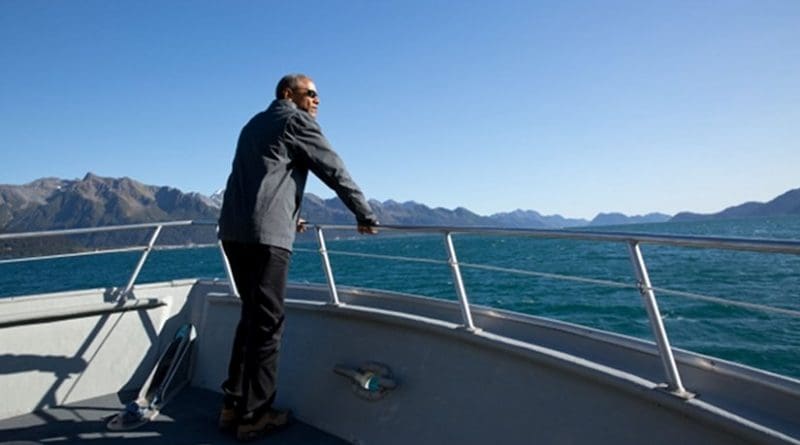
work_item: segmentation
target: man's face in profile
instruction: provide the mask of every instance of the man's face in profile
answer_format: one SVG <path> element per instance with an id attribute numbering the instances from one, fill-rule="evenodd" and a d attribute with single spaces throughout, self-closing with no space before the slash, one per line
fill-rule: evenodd
<path id="1" fill-rule="evenodd" d="M 309 79 L 300 79 L 298 82 L 298 86 L 290 90 L 289 97 L 297 106 L 299 108 L 308 112 L 312 117 L 316 118 L 320 100 L 314 83 Z"/>

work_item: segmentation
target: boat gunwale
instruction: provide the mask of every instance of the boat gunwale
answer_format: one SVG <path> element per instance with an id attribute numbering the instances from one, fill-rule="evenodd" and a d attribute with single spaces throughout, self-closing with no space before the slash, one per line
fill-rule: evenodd
<path id="1" fill-rule="evenodd" d="M 654 341 L 561 320 L 482 305 L 470 304 L 473 315 L 517 323 L 560 332 L 582 338 L 601 342 L 658 358 L 659 354 Z M 681 365 L 703 370 L 711 369 L 722 374 L 768 385 L 772 388 L 796 397 L 800 397 L 800 379 L 739 363 L 685 349 L 673 347 L 677 358 Z M 407 300 L 411 302 L 410 307 L 416 308 L 422 305 L 436 307 L 452 311 L 456 319 L 458 302 L 406 293 L 360 287 L 338 286 L 343 295 L 351 295 L 382 299 L 391 299 L 403 303 Z M 328 290 L 323 284 L 301 283 L 290 283 L 291 288 L 324 293 Z M 451 324 L 464 328 L 461 324 L 407 312 L 408 314 Z M 306 304 L 309 300 L 286 298 L 287 304 Z M 365 309 L 374 307 L 361 304 L 354 304 L 343 302 L 342 306 L 358 306 Z M 314 299 L 322 306 L 334 306 L 330 302 Z M 236 297 L 228 296 L 231 300 L 236 301 Z M 387 309 L 373 308 L 382 311 Z M 403 312 L 388 310 L 392 312 Z M 482 329 L 478 331 L 489 331 Z"/>
<path id="2" fill-rule="evenodd" d="M 667 406 L 679 412 L 689 409 L 696 414 L 735 433 L 746 435 L 761 443 L 766 439 L 774 439 L 796 443 L 800 441 L 780 431 L 695 397 L 686 398 L 669 391 L 666 385 L 639 375 L 566 352 L 484 330 L 469 331 L 460 324 L 416 314 L 347 303 L 336 305 L 324 301 L 287 298 L 286 305 L 292 308 L 317 312 L 338 317 L 354 317 L 381 324 L 387 323 L 455 338 L 471 344 L 490 349 L 500 348 L 526 360 L 532 360 L 545 366 L 572 373 L 580 377 L 610 385 L 634 397 L 645 397 L 653 403 Z M 800 396 L 800 381 L 775 374 L 769 374 L 783 382 L 766 382 L 758 378 L 758 383 L 796 398 Z M 594 338 L 590 340 L 602 341 L 652 355 L 655 360 L 659 356 L 653 343 L 651 350 L 640 350 L 612 340 L 633 340 L 644 345 L 649 342 L 605 331 L 590 329 L 596 333 L 607 334 L 605 339 Z M 562 327 L 582 329 L 584 327 L 550 319 L 520 314 L 521 318 L 516 321 L 551 329 Z M 458 312 L 457 302 L 418 297 L 429 302 L 443 304 Z M 217 302 L 237 304 L 238 298 L 220 295 L 213 298 Z M 753 375 L 746 373 L 744 379 L 754 382 Z M 758 369 L 745 367 L 745 371 L 765 372 Z M 725 362 L 734 368 L 744 366 L 731 362 Z M 547 321 L 547 326 L 539 326 L 536 321 Z M 699 355 L 688 351 L 680 351 L 690 356 Z M 696 366 L 691 363 L 682 362 L 682 366 Z M 568 329 L 569 334 L 578 334 Z M 733 377 L 744 377 L 736 373 Z M 503 321 L 513 321 L 509 317 Z M 488 312 L 497 311 L 490 308 Z M 481 311 L 486 308 L 475 308 Z M 713 359 L 721 363 L 725 361 Z"/>

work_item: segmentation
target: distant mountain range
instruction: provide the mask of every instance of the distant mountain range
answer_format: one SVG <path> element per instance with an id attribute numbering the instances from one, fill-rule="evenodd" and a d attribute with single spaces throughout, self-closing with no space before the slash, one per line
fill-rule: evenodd
<path id="1" fill-rule="evenodd" d="M 55 178 L 43 178 L 21 186 L 0 185 L 0 231 L 11 232 L 69 228 L 186 219 L 215 219 L 219 209 L 211 199 L 197 193 L 184 193 L 175 188 L 144 185 L 130 178 L 106 178 L 89 173 L 81 180 L 66 180 Z"/>
<path id="2" fill-rule="evenodd" d="M 216 219 L 219 210 L 208 197 L 195 193 L 184 193 L 175 188 L 144 185 L 129 178 L 105 178 L 89 173 L 81 180 L 65 180 L 57 178 L 43 178 L 21 186 L 0 185 L 0 232 L 18 232 L 141 223 L 159 221 L 191 219 Z M 146 244 L 151 230 L 141 230 L 85 235 L 61 236 L 0 242 L 0 258 L 16 256 L 20 252 L 27 254 L 45 254 Z M 203 227 L 181 227 L 163 231 L 159 239 L 160 244 L 208 243 L 216 241 L 214 233 Z"/>
<path id="3" fill-rule="evenodd" d="M 381 223 L 394 225 L 461 226 L 503 227 L 510 228 L 558 228 L 600 225 L 654 222 L 664 222 L 670 219 L 669 215 L 654 213 L 643 216 L 627 216 L 619 213 L 607 214 L 600 214 L 592 220 L 566 218 L 560 215 L 552 215 L 546 216 L 531 210 L 518 210 L 485 216 L 479 215 L 463 207 L 459 207 L 453 210 L 442 208 L 431 208 L 423 204 L 412 201 L 401 203 L 391 200 L 382 202 L 371 200 L 370 204 Z M 311 194 L 306 194 L 303 204 L 303 217 L 311 221 L 329 222 L 336 224 L 353 224 L 353 216 L 338 198 L 323 199 Z"/>
<path id="4" fill-rule="evenodd" d="M 196 193 L 185 193 L 173 187 L 146 185 L 129 178 L 110 178 L 88 173 L 83 179 L 67 180 L 56 178 L 43 178 L 24 185 L 0 185 L 0 232 L 14 232 L 186 219 L 216 219 L 222 200 L 222 190 L 209 197 Z M 704 215 L 683 212 L 670 219 L 669 215 L 658 213 L 630 216 L 619 213 L 601 213 L 591 220 L 566 218 L 560 215 L 544 215 L 532 210 L 520 210 L 483 216 L 461 207 L 455 209 L 431 208 L 418 202 L 369 201 L 382 224 L 411 225 L 484 226 L 518 228 L 551 228 L 611 225 L 755 216 L 800 215 L 800 188 L 788 192 L 767 203 L 748 203 L 726 209 L 716 214 Z M 305 194 L 302 216 L 313 223 L 354 224 L 354 217 L 338 198 L 324 199 L 312 194 Z"/>
<path id="5" fill-rule="evenodd" d="M 729 207 L 719 212 L 711 214 L 700 214 L 688 212 L 681 212 L 674 216 L 670 221 L 692 221 L 716 219 L 726 219 L 756 217 L 766 217 L 783 216 L 800 215 L 800 187 L 786 192 L 766 203 L 754 202 L 748 202 L 740 205 Z"/>

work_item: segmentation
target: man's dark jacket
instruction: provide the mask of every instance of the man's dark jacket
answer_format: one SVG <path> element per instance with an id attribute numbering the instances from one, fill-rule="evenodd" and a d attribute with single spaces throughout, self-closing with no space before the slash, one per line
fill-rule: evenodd
<path id="1" fill-rule="evenodd" d="M 268 109 L 255 115 L 241 131 L 230 175 L 228 179 L 219 221 L 219 236 L 220 240 L 269 245 L 291 250 L 295 235 L 303 195 L 309 170 L 335 191 L 346 206 L 354 213 L 359 224 L 375 225 L 375 217 L 363 194 L 351 178 L 339 156 L 334 152 L 314 118 L 307 112 L 298 108 L 291 100 L 274 100 Z"/>

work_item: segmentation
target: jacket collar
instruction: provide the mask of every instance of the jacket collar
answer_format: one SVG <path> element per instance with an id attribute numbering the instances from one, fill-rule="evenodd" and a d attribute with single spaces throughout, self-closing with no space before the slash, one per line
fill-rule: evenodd
<path id="1" fill-rule="evenodd" d="M 269 108 L 286 107 L 290 108 L 297 109 L 297 105 L 290 99 L 276 99 L 270 104 Z"/>

